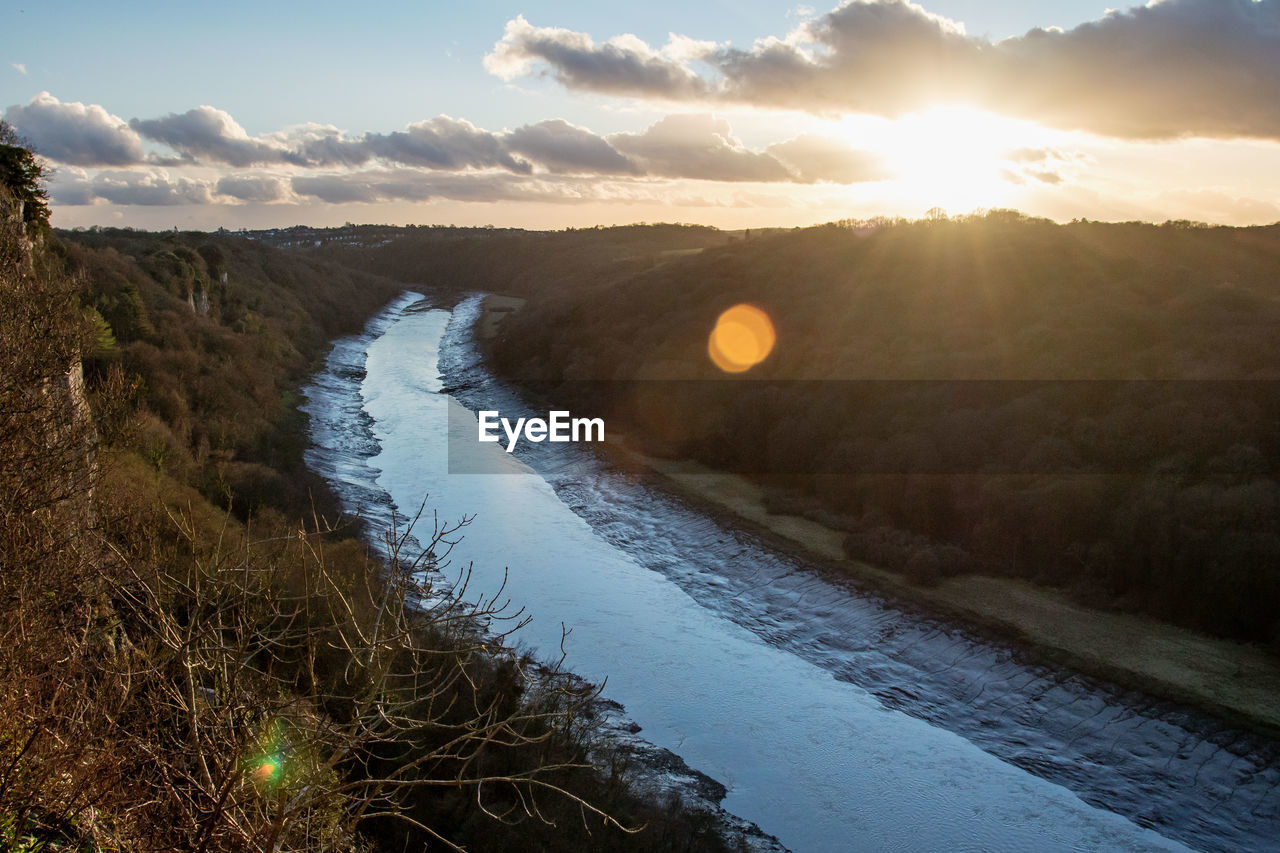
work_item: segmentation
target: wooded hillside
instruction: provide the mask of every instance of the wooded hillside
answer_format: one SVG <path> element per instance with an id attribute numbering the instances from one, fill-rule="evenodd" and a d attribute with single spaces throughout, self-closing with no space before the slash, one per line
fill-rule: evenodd
<path id="1" fill-rule="evenodd" d="M 1227 636 L 1272 643 L 1280 641 L 1280 447 L 1272 384 L 1280 375 L 1280 226 L 1235 229 L 1169 224 L 1054 223 L 999 212 L 963 220 L 890 223 L 868 234 L 831 225 L 716 247 L 625 278 L 543 291 L 505 322 L 491 356 L 509 378 L 570 380 L 549 392 L 559 406 L 620 416 L 647 449 L 763 476 L 776 508 L 809 514 L 848 531 L 848 554 L 928 582 L 958 571 L 1010 574 L 1065 588 L 1092 604 L 1141 611 Z M 758 306 L 771 318 L 777 341 L 768 357 L 749 372 L 727 376 L 708 358 L 708 338 L 721 312 L 740 302 Z M 964 392 L 971 380 L 1053 380 L 1008 384 L 995 402 Z M 622 404 L 638 395 L 635 379 L 649 383 L 650 417 Z M 702 380 L 742 384 L 721 406 Z"/>
<path id="2" fill-rule="evenodd" d="M 52 234 L 42 202 L 42 166 L 6 137 L 0 162 L 0 633 L 0 841 L 2 849 L 362 851 L 415 849 L 668 850 L 725 848 L 709 818 L 634 795 L 623 775 L 628 758 L 598 737 L 592 689 L 507 647 L 489 609 L 425 587 L 422 572 L 458 530 L 415 531 L 430 550 L 423 558 L 401 553 L 398 530 L 373 550 L 301 461 L 306 437 L 294 394 L 334 336 L 356 330 L 403 286 L 393 281 L 223 235 L 105 230 Z"/>

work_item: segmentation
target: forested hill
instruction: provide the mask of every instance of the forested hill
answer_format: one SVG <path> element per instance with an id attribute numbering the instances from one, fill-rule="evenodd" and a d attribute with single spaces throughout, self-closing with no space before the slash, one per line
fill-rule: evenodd
<path id="1" fill-rule="evenodd" d="M 768 476 L 775 506 L 804 511 L 846 531 L 849 554 L 928 583 L 958 571 L 1009 574 L 1064 588 L 1093 604 L 1139 610 L 1230 637 L 1280 642 L 1280 447 L 1271 381 L 1280 378 L 1280 226 L 1234 229 L 1172 224 L 1053 223 L 999 212 L 966 220 L 890 224 L 869 234 L 832 226 L 742 241 L 679 258 L 628 278 L 545 291 L 505 321 L 491 353 L 496 367 L 511 377 L 612 381 L 562 386 L 557 403 L 585 405 L 622 419 L 649 449 Z M 749 371 L 726 378 L 708 356 L 708 338 L 721 312 L 738 303 L 753 304 L 770 316 L 777 340 L 768 357 Z M 718 410 L 705 389 L 664 391 L 659 420 L 624 406 L 632 379 L 827 380 L 743 387 L 735 401 Z M 965 400 L 959 382 L 850 384 L 846 380 L 1140 380 L 1129 382 L 1007 383 L 996 401 Z M 848 388 L 874 389 L 875 405 L 850 403 Z M 982 452 L 969 467 L 950 464 L 958 447 Z"/>
<path id="2" fill-rule="evenodd" d="M 834 225 L 732 243 L 617 281 L 556 289 L 511 320 L 498 354 L 531 375 L 562 370 L 542 338 L 571 330 L 578 339 L 573 356 L 585 376 L 637 375 L 658 361 L 668 362 L 667 375 L 678 379 L 719 375 L 706 356 L 707 335 L 720 312 L 740 301 L 759 305 L 771 318 L 779 339 L 775 351 L 750 376 L 795 379 L 1017 379 L 1280 378 L 1280 226 L 1241 229 L 1139 224 L 1054 223 L 999 212 L 973 220 L 892 224 L 866 236 Z M 608 346 L 609 339 L 628 343 L 626 348 Z"/>
<path id="3" fill-rule="evenodd" d="M 81 302 L 98 326 L 96 345 L 85 359 L 91 381 L 117 367 L 132 385 L 132 403 L 141 411 L 130 438 L 144 455 L 176 479 L 193 484 L 216 505 L 231 504 L 242 518 L 261 507 L 301 517 L 314 496 L 327 505 L 327 489 L 301 464 L 305 440 L 294 393 L 335 337 L 360 330 L 363 321 L 405 287 L 386 278 L 296 256 L 230 236 L 190 232 L 152 233 L 118 229 L 60 232 L 57 247 L 82 287 Z"/>
<path id="4" fill-rule="evenodd" d="M 472 229 L 437 227 L 395 228 L 364 226 L 316 231 L 312 241 L 302 241 L 308 255 L 389 276 L 401 281 L 457 290 L 487 290 L 522 296 L 587 286 L 604 281 L 615 281 L 713 246 L 725 245 L 736 238 L 714 228 L 688 225 L 655 224 L 548 231 L 526 231 L 511 229 Z M 288 235 L 271 239 L 298 242 Z"/>

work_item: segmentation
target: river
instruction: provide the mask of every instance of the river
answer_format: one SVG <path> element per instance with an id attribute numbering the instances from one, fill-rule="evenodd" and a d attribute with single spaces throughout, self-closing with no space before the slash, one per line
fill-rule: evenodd
<path id="1" fill-rule="evenodd" d="M 1275 743 L 1233 730 L 1209 718 L 1061 670 L 1030 664 L 1016 650 L 896 603 L 824 582 L 804 562 L 687 505 L 641 475 L 620 471 L 577 445 L 522 444 L 513 457 L 494 444 L 457 443 L 486 458 L 466 461 L 507 470 L 507 474 L 448 474 L 447 430 L 476 429 L 472 411 L 482 406 L 520 417 L 522 405 L 480 365 L 470 334 L 478 296 L 445 311 L 408 293 L 370 322 L 363 335 L 339 340 L 306 394 L 314 445 L 307 461 L 334 485 L 348 510 L 359 509 L 376 529 L 424 504 L 444 521 L 475 515 L 451 557 L 455 568 L 472 564 L 470 589 L 479 595 L 498 590 L 533 620 L 514 639 L 548 657 L 558 657 L 564 629 L 568 668 L 605 686 L 604 695 L 623 704 L 648 739 L 728 786 L 724 808 L 754 822 L 794 851 L 1280 850 L 1280 754 Z"/>

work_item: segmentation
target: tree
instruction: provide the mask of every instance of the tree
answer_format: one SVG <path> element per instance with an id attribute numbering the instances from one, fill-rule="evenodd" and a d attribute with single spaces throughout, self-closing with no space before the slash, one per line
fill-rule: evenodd
<path id="1" fill-rule="evenodd" d="M 48 176 L 47 168 L 17 134 L 10 124 L 0 119 L 0 183 L 22 207 L 21 219 L 24 223 L 48 229 L 50 212 L 44 183 Z"/>

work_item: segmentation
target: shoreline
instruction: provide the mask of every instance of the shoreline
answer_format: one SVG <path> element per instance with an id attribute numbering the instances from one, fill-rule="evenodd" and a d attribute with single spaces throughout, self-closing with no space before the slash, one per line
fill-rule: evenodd
<path id="1" fill-rule="evenodd" d="M 691 460 L 660 459 L 636 451 L 627 444 L 625 433 L 609 428 L 603 448 L 626 466 L 655 473 L 678 495 L 763 536 L 776 547 L 803 557 L 829 581 L 864 587 L 1013 642 L 1034 659 L 1074 670 L 1120 687 L 1195 708 L 1231 725 L 1280 741 L 1280 659 L 1258 647 L 1216 638 L 1141 615 L 1098 610 L 1074 602 L 1058 591 L 1021 580 L 974 574 L 945 578 L 933 587 L 918 586 L 899 574 L 846 557 L 843 548 L 844 533 L 802 516 L 768 512 L 762 487 L 742 475 L 721 472 Z M 482 343 L 494 337 L 502 321 L 526 300 L 493 294 L 486 296 L 476 330 Z"/>
<path id="2" fill-rule="evenodd" d="M 941 580 L 935 587 L 919 587 L 898 574 L 844 556 L 843 533 L 802 516 L 770 513 L 764 506 L 764 488 L 740 475 L 717 471 L 695 461 L 653 458 L 628 447 L 624 436 L 616 431 L 607 436 L 609 449 L 631 465 L 657 474 L 681 497 L 719 515 L 729 517 L 784 550 L 804 556 L 827 580 L 867 588 L 1014 642 L 1034 658 L 1158 698 L 1194 707 L 1232 725 L 1280 741 L 1280 660 L 1259 648 L 1204 635 L 1145 616 L 1103 611 L 1077 604 L 1057 591 L 1017 579 L 966 574 Z"/>

